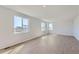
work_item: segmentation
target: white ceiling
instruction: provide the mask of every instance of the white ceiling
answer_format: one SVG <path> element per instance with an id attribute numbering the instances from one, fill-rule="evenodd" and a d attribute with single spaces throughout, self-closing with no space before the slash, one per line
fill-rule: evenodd
<path id="1" fill-rule="evenodd" d="M 78 12 L 78 6 L 74 5 L 76 6 L 72 5 L 47 5 L 46 7 L 42 7 L 42 5 L 10 5 L 12 6 L 9 5 L 4 6 L 7 7 L 11 9 L 15 10 L 28 15 L 36 17 L 41 19 L 45 19 L 49 20 L 56 19 L 69 20 L 73 19 L 77 14 Z"/>

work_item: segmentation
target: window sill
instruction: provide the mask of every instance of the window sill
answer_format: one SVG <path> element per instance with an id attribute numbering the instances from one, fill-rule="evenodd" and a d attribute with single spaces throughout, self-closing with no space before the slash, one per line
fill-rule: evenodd
<path id="1" fill-rule="evenodd" d="M 24 31 L 22 32 L 14 32 L 14 34 L 18 34 L 29 33 Z"/>

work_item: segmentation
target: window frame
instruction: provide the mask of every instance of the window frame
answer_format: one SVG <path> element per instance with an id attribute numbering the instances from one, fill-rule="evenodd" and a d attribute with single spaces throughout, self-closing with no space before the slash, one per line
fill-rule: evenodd
<path id="1" fill-rule="evenodd" d="M 53 23 L 48 23 L 48 30 L 50 31 L 54 30 L 53 29 Z M 52 26 L 52 27 L 50 26 L 51 24 Z"/>
<path id="2" fill-rule="evenodd" d="M 41 31 L 44 32 L 46 31 L 46 23 L 45 22 L 41 22 Z M 42 25 L 43 24 L 45 25 Z"/>
<path id="3" fill-rule="evenodd" d="M 29 32 L 29 25 L 30 27 L 29 23 L 29 19 L 25 17 L 19 16 L 14 16 L 13 21 L 14 26 L 13 24 L 14 29 L 14 33 L 25 33 Z M 16 28 L 18 27 L 17 25 L 15 29 L 15 19 L 16 21 L 15 17 L 20 17 L 22 19 L 21 22 L 22 22 L 21 25 L 22 30 L 21 31 L 17 31 Z M 25 19 L 26 19 L 28 23 L 29 24 L 25 26 L 27 26 L 27 28 L 25 28 L 26 30 L 24 32 L 24 26 L 23 21 Z"/>

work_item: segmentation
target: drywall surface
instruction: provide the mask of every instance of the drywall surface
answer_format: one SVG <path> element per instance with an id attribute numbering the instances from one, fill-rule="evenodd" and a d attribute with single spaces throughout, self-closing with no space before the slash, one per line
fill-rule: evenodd
<path id="1" fill-rule="evenodd" d="M 79 40 L 79 16 L 77 16 L 76 19 L 73 20 L 73 34 L 75 37 L 75 38 Z"/>
<path id="2" fill-rule="evenodd" d="M 72 20 L 56 20 L 54 23 L 54 28 L 53 32 L 57 34 L 68 35 L 72 36 L 73 32 L 72 28 L 73 30 L 73 24 Z"/>

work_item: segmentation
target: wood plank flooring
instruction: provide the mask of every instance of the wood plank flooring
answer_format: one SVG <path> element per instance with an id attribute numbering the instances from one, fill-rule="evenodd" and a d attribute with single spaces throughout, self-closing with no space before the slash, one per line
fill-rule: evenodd
<path id="1" fill-rule="evenodd" d="M 47 35 L 34 40 L 29 41 L 18 45 L 4 50 L 3 49 L 1 53 L 4 54 L 78 54 L 79 52 L 79 41 L 73 37 L 71 36 L 60 35 L 54 34 L 50 34 L 52 35 Z"/>

